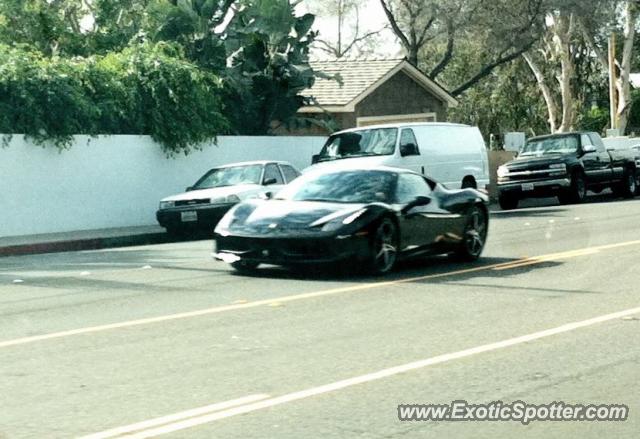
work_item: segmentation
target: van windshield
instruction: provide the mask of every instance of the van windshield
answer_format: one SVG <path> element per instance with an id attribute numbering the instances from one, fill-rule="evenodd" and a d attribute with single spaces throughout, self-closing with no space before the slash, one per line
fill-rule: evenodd
<path id="1" fill-rule="evenodd" d="M 373 156 L 390 155 L 394 153 L 397 140 L 398 132 L 398 128 L 377 128 L 375 129 L 365 129 L 356 131 L 341 133 L 330 136 L 319 155 L 319 161 L 323 161 L 354 157 Z"/>

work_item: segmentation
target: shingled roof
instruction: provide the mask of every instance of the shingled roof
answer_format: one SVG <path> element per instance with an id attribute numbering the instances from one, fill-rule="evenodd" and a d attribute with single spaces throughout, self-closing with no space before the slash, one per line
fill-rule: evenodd
<path id="1" fill-rule="evenodd" d="M 353 111 L 354 106 L 395 74 L 401 70 L 434 95 L 451 106 L 456 106 L 457 102 L 445 89 L 425 75 L 405 59 L 345 59 L 326 61 L 314 61 L 310 63 L 314 70 L 322 72 L 328 75 L 340 75 L 342 84 L 335 80 L 318 78 L 313 87 L 302 92 L 302 96 L 313 97 L 318 105 L 303 108 L 299 111 L 306 112 L 317 111 L 322 108 L 329 111 Z"/>

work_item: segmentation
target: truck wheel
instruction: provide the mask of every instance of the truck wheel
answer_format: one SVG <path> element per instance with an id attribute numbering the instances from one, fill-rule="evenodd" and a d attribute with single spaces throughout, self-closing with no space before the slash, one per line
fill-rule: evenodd
<path id="1" fill-rule="evenodd" d="M 637 189 L 637 179 L 635 170 L 627 169 L 624 173 L 622 180 L 619 184 L 617 190 L 614 189 L 614 195 L 620 196 L 624 198 L 632 198 L 635 196 Z"/>
<path id="2" fill-rule="evenodd" d="M 561 204 L 575 204 L 582 203 L 586 197 L 587 190 L 587 186 L 585 177 L 582 172 L 576 172 L 572 175 L 570 188 L 565 192 L 559 195 L 558 197 Z"/>
<path id="3" fill-rule="evenodd" d="M 503 194 L 499 194 L 498 201 L 500 206 L 502 210 L 509 210 L 516 209 L 518 206 L 519 200 L 515 197 Z"/>

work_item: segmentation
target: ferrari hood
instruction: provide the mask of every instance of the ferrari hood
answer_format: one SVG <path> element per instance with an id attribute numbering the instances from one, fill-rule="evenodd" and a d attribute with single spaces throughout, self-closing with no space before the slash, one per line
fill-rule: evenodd
<path id="1" fill-rule="evenodd" d="M 235 224 L 240 228 L 256 231 L 271 230 L 299 230 L 313 227 L 343 216 L 347 216 L 360 210 L 366 205 L 362 204 L 353 204 L 318 202 L 274 200 L 254 200 L 241 204 L 235 211 L 235 215 L 238 220 Z"/>

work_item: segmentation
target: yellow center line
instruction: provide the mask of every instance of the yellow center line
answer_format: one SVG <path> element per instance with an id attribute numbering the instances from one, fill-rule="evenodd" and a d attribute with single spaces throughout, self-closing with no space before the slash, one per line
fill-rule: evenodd
<path id="1" fill-rule="evenodd" d="M 640 240 L 597 246 L 528 258 L 524 258 L 511 262 L 486 265 L 441 273 L 413 277 L 387 281 L 380 281 L 345 287 L 341 287 L 300 294 L 272 298 L 250 302 L 219 306 L 192 311 L 133 320 L 110 324 L 100 325 L 13 339 L 0 342 L 0 348 L 27 344 L 47 340 L 138 326 L 221 313 L 233 311 L 267 306 L 276 301 L 280 304 L 351 292 L 355 292 L 441 278 L 490 270 L 502 270 L 519 268 L 525 266 L 540 264 L 546 262 L 572 258 L 597 253 L 601 251 L 625 247 L 640 245 Z"/>

